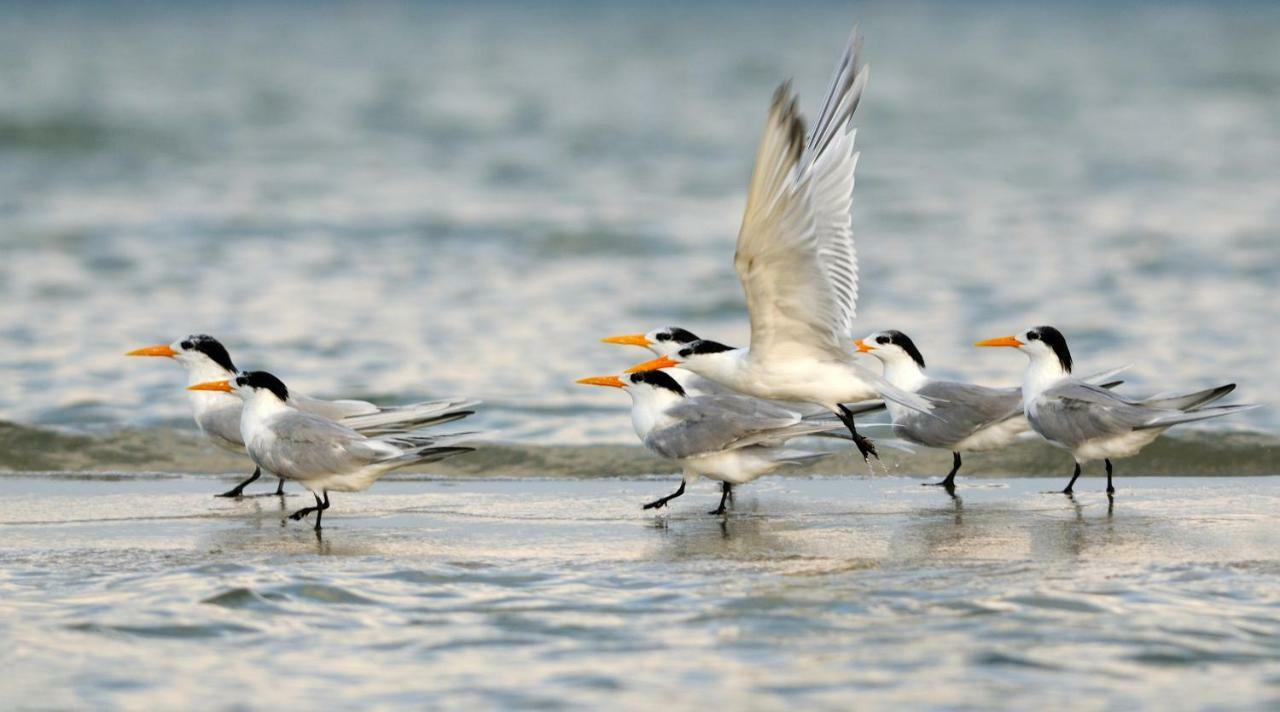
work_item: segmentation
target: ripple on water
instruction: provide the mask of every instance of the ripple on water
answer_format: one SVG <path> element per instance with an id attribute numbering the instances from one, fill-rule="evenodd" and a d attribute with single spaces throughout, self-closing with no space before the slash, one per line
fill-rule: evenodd
<path id="1" fill-rule="evenodd" d="M 257 629 L 249 626 L 228 623 L 189 624 L 131 625 L 119 625 L 90 622 L 68 624 L 67 629 L 72 631 L 147 638 L 194 639 L 210 639 L 257 633 Z"/>
<path id="2" fill-rule="evenodd" d="M 373 578 L 425 585 L 444 584 L 484 584 L 509 588 L 518 588 L 546 581 L 550 575 L 535 573 L 513 573 L 500 571 L 486 572 L 473 570 L 457 571 L 430 571 L 414 569 L 405 569 L 375 575 Z"/>
<path id="3" fill-rule="evenodd" d="M 240 610 L 250 610 L 264 612 L 276 612 L 282 609 L 265 596 L 249 588 L 239 587 L 228 590 L 205 599 L 200 602 L 226 608 Z M 280 594 L 274 594 L 274 598 L 281 598 Z"/>
<path id="4" fill-rule="evenodd" d="M 377 601 L 360 595 L 338 586 L 315 583 L 299 583 L 279 587 L 272 590 L 267 595 L 276 594 L 308 601 L 329 604 L 365 605 L 377 605 Z"/>
<path id="5" fill-rule="evenodd" d="M 1078 595 L 1072 597 L 1041 594 L 1009 597 L 1005 600 L 1011 603 L 1034 608 L 1081 613 L 1105 613 L 1109 610 L 1102 606 L 1091 603 L 1083 599 Z"/>

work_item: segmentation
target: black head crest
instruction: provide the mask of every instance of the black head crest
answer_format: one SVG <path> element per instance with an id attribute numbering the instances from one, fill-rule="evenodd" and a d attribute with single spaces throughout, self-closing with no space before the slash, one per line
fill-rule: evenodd
<path id="1" fill-rule="evenodd" d="M 686 358 L 691 355 L 701 355 L 719 353 L 735 350 L 731 347 L 714 341 L 706 340 L 696 340 L 680 351 L 680 355 Z"/>
<path id="2" fill-rule="evenodd" d="M 1028 338 L 1034 340 L 1042 340 L 1056 355 L 1064 372 L 1072 373 L 1073 361 L 1066 340 L 1062 333 L 1054 327 L 1045 325 L 1036 327 L 1028 331 Z"/>
<path id="3" fill-rule="evenodd" d="M 673 341 L 679 344 L 689 344 L 698 341 L 698 337 L 691 332 L 682 328 L 671 326 L 660 331 L 656 336 L 657 340 L 662 341 Z"/>
<path id="4" fill-rule="evenodd" d="M 227 371 L 233 373 L 237 371 L 226 348 L 214 337 L 203 334 L 195 334 L 189 336 L 179 344 L 185 350 L 192 350 L 201 352 Z"/>
<path id="5" fill-rule="evenodd" d="M 914 343 L 905 333 L 895 330 L 889 330 L 882 333 L 888 338 L 887 343 L 894 344 L 902 348 L 921 369 L 926 369 L 925 359 Z"/>
<path id="6" fill-rule="evenodd" d="M 674 378 L 661 370 L 652 370 L 630 374 L 629 378 L 633 384 L 638 384 L 642 383 L 674 392 L 681 396 L 687 395 L 684 390 Z"/>
<path id="7" fill-rule="evenodd" d="M 272 374 L 264 371 L 253 371 L 244 373 L 237 377 L 236 382 L 238 386 L 248 386 L 255 389 L 265 389 L 269 390 L 282 401 L 288 401 L 289 393 L 285 384 Z"/>

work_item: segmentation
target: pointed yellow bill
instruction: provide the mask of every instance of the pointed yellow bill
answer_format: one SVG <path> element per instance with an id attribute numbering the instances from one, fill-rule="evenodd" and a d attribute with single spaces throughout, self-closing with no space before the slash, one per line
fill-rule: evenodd
<path id="1" fill-rule="evenodd" d="M 866 353 L 875 349 L 871 346 L 865 343 L 864 339 L 855 339 L 854 344 L 857 348 L 857 352 L 862 353 Z"/>
<path id="2" fill-rule="evenodd" d="M 169 345 L 155 345 L 134 350 L 126 353 L 127 356 L 175 357 L 177 354 Z"/>
<path id="3" fill-rule="evenodd" d="M 1025 344 L 1013 336 L 1004 336 L 976 342 L 974 346 L 983 347 L 1019 347 Z"/>
<path id="4" fill-rule="evenodd" d="M 679 366 L 679 362 L 673 360 L 666 356 L 663 356 L 646 362 L 632 366 L 623 372 L 627 374 L 669 368 Z"/>
<path id="5" fill-rule="evenodd" d="M 212 381 L 188 386 L 186 390 L 197 391 L 212 391 L 225 392 L 229 393 L 233 391 L 229 380 L 221 380 L 217 381 Z"/>
<path id="6" fill-rule="evenodd" d="M 602 342 L 606 343 L 638 346 L 647 348 L 652 345 L 648 338 L 643 334 L 627 334 L 629 335 L 612 336 L 602 339 Z"/>
<path id="7" fill-rule="evenodd" d="M 599 377 L 589 377 L 576 380 L 578 384 L 625 388 L 626 384 L 621 379 L 616 376 L 603 376 Z"/>

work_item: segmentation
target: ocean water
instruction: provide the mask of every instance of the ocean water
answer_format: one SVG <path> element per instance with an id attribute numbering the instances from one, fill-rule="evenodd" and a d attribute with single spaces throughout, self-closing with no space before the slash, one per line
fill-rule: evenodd
<path id="1" fill-rule="evenodd" d="M 860 329 L 898 328 L 914 336 L 937 374 L 1008 384 L 1021 378 L 1021 356 L 973 350 L 972 341 L 1047 322 L 1065 330 L 1084 369 L 1134 363 L 1127 376 L 1134 393 L 1239 381 L 1241 400 L 1267 402 L 1280 389 L 1277 281 L 1280 277 L 1280 130 L 1280 9 L 1265 3 L 1083 5 L 818 4 L 592 5 L 231 4 L 19 5 L 0 8 L 0 341 L 0 420 L 101 432 L 159 425 L 189 427 L 181 375 L 173 364 L 120 357 L 125 350 L 204 331 L 222 338 L 242 366 L 271 370 L 305 393 L 405 401 L 452 393 L 486 400 L 480 423 L 505 443 L 632 443 L 619 394 L 572 385 L 576 377 L 614 372 L 643 358 L 641 350 L 598 344 L 601 336 L 675 324 L 736 344 L 748 337 L 743 302 L 731 262 L 750 164 L 771 91 L 790 77 L 812 114 L 850 26 L 861 20 L 872 77 L 858 120 L 861 150 L 853 220 L 861 263 Z M 1267 407 L 1210 427 L 1276 430 L 1280 411 Z"/>
<path id="2" fill-rule="evenodd" d="M 54 478 L 0 476 L 0 665 L 0 705 L 7 709 L 356 707 L 458 709 L 706 709 L 996 709 L 1274 709 L 1280 701 L 1280 533 L 1274 525 L 1280 478 L 1150 478 L 1123 484 L 1112 508 L 1095 480 L 1074 499 L 1043 493 L 1044 481 L 1015 478 L 959 488 L 955 499 L 915 478 L 769 478 L 739 492 L 730 518 L 706 516 L 717 497 L 711 485 L 696 486 L 659 516 L 639 510 L 639 501 L 671 490 L 671 478 L 388 481 L 361 495 L 334 495 L 322 535 L 280 518 L 306 498 L 212 500 L 206 477 Z"/>
<path id="3" fill-rule="evenodd" d="M 1275 514 L 1280 498 L 1279 386 L 1280 171 L 1280 6 L 1264 3 L 868 3 L 542 4 L 0 3 L 0 641 L 0 708 L 247 708 L 301 705 L 460 708 L 870 708 L 1274 709 L 1280 702 L 1280 563 Z M 1063 328 L 1084 371 L 1130 364 L 1124 389 L 1136 394 L 1238 381 L 1236 400 L 1269 406 L 1174 434 L 1117 466 L 1119 496 L 1108 502 L 1094 466 L 1072 499 L 1056 494 L 1071 469 L 1066 455 L 1034 442 L 967 459 L 956 498 L 920 484 L 949 465 L 947 453 L 894 451 L 870 469 L 841 447 L 809 470 L 742 487 L 729 517 L 709 517 L 715 488 L 698 482 L 665 513 L 639 507 L 674 487 L 673 467 L 637 447 L 622 395 L 572 384 L 647 359 L 647 352 L 598 343 L 599 337 L 674 324 L 735 344 L 748 334 L 731 256 L 755 144 L 773 88 L 790 77 L 811 114 L 853 21 L 861 19 L 872 77 L 857 119 L 862 152 L 854 205 L 861 274 L 858 328 L 911 333 L 937 375 L 1015 384 L 1023 358 L 971 348 L 972 341 L 1047 322 Z M 322 536 L 282 518 L 308 498 L 213 499 L 247 470 L 244 458 L 214 449 L 194 433 L 177 365 L 122 353 L 195 332 L 218 335 L 243 367 L 267 369 L 311 395 L 405 402 L 453 394 L 483 399 L 481 450 L 335 498 Z"/>

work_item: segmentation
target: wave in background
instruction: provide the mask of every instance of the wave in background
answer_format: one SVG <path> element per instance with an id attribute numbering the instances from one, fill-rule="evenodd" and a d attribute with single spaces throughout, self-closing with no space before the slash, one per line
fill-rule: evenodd
<path id="1" fill-rule="evenodd" d="M 57 429 L 31 427 L 0 421 L 0 472 L 247 474 L 251 469 L 248 459 L 217 449 L 197 435 L 165 428 L 126 430 L 106 435 L 84 435 Z M 551 477 L 609 477 L 677 473 L 678 468 L 637 445 L 546 445 L 503 443 L 480 443 L 476 452 L 388 476 L 394 478 L 422 476 Z M 1176 437 L 1163 437 L 1136 457 L 1122 461 L 1117 472 L 1121 477 L 1147 475 L 1280 475 L 1280 438 L 1263 433 L 1191 431 Z M 950 453 L 921 449 L 911 453 L 885 446 L 880 448 L 883 460 L 867 468 L 852 449 L 831 444 L 831 456 L 811 466 L 788 471 L 797 474 L 841 474 L 918 475 L 945 473 L 951 465 Z M 1040 442 L 1023 442 L 999 452 L 967 455 L 961 476 L 1018 475 L 1068 476 L 1071 459 L 1063 452 Z M 1086 470 L 1093 475 L 1101 468 L 1096 462 Z M 823 440 L 810 440 L 810 447 L 823 447 Z"/>

